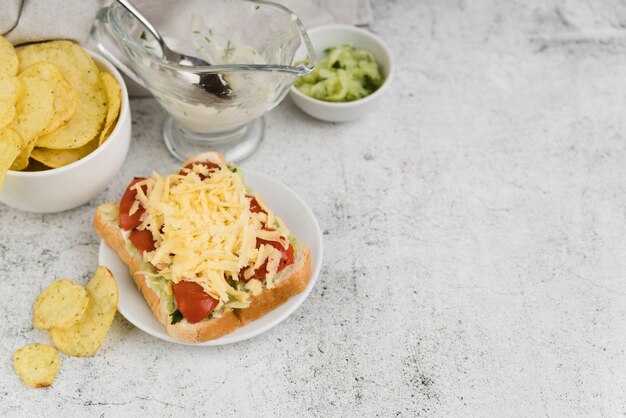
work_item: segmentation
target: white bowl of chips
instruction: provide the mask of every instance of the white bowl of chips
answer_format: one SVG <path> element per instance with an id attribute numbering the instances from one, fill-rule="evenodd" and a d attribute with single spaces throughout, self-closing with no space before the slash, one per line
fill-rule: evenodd
<path id="1" fill-rule="evenodd" d="M 118 173 L 126 158 L 131 138 L 131 118 L 127 91 L 123 79 L 115 67 L 98 54 L 87 50 L 76 50 L 77 45 L 64 41 L 55 41 L 47 44 L 59 47 L 60 51 L 37 44 L 36 51 L 28 55 L 18 52 L 20 65 L 17 76 L 20 80 L 22 91 L 30 89 L 31 96 L 37 96 L 35 102 L 22 107 L 32 109 L 39 119 L 34 121 L 25 116 L 20 120 L 20 98 L 16 102 L 16 115 L 12 123 L 0 129 L 0 182 L 4 170 L 11 167 L 5 174 L 0 196 L 0 202 L 20 210 L 39 213 L 52 213 L 71 209 L 86 203 L 100 193 Z M 37 63 L 41 60 L 46 63 L 55 65 L 73 89 L 76 101 L 73 113 L 64 107 L 71 99 L 52 96 L 57 122 L 49 120 L 46 125 L 56 124 L 53 129 L 39 130 L 35 140 L 29 142 L 22 139 L 19 155 L 11 147 L 16 132 L 22 134 L 19 138 L 26 137 L 33 125 L 45 126 L 40 119 L 46 112 L 36 110 L 49 107 L 49 97 L 37 95 L 43 84 L 31 78 L 43 78 L 55 82 L 55 69 Z M 93 60 L 92 64 L 84 51 L 88 52 Z M 58 84 L 52 92 L 62 90 Z M 0 55 L 4 52 L 0 41 Z M 93 62 L 97 68 L 94 75 Z M 37 71 L 31 69 L 38 64 Z M 63 116 L 59 122 L 59 113 Z"/>

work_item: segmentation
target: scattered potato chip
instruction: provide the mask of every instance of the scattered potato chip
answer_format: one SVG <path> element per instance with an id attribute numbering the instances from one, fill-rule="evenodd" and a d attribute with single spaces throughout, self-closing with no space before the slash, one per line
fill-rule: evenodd
<path id="1" fill-rule="evenodd" d="M 0 72 L 0 129 L 8 125 L 15 118 L 16 112 L 16 104 L 20 87 L 20 83 L 17 77 L 5 74 Z"/>
<path id="2" fill-rule="evenodd" d="M 29 386 L 35 388 L 49 387 L 52 384 L 59 370 L 60 364 L 60 359 L 57 352 L 52 346 L 44 344 L 31 344 L 17 350 L 14 354 L 14 368 L 24 383 Z"/>
<path id="3" fill-rule="evenodd" d="M 4 175 L 9 169 L 16 157 L 20 154 L 22 143 L 21 137 L 14 131 L 8 128 L 0 129 L 0 191 L 2 188 Z"/>
<path id="4" fill-rule="evenodd" d="M 85 157 L 97 148 L 99 144 L 97 139 L 94 139 L 82 147 L 74 149 L 62 149 L 34 148 L 30 156 L 33 159 L 51 168 L 59 168 L 68 165 Z"/>
<path id="5" fill-rule="evenodd" d="M 41 62 L 31 66 L 20 72 L 20 76 L 40 78 L 45 80 L 51 84 L 54 95 L 54 105 L 55 115 L 53 119 L 44 130 L 42 134 L 49 133 L 56 130 L 63 125 L 68 122 L 74 113 L 77 105 L 77 96 L 72 87 L 65 79 L 54 65 L 45 62 Z"/>
<path id="6" fill-rule="evenodd" d="M 87 291 L 82 286 L 74 284 L 70 280 L 64 279 L 55 282 L 42 292 L 36 300 L 34 304 L 33 315 L 33 325 L 39 329 L 48 329 L 52 327 L 66 329 L 76 324 L 82 317 L 89 303 L 89 297 Z"/>
<path id="7" fill-rule="evenodd" d="M 99 75 L 99 71 L 90 55 L 78 45 L 69 41 L 52 41 L 25 46 L 17 50 L 20 71 L 39 62 L 46 62 L 55 66 L 61 74 L 73 87 L 77 95 L 77 105 L 75 113 L 69 121 L 58 129 L 42 136 L 37 141 L 37 146 L 53 149 L 79 148 L 98 136 L 106 115 L 106 96 Z"/>
<path id="8" fill-rule="evenodd" d="M 114 127 L 120 111 L 121 103 L 121 87 L 115 78 L 110 74 L 105 72 L 101 72 L 100 77 L 104 87 L 107 97 L 108 108 L 104 126 L 100 134 L 99 145 L 101 145 L 110 135 Z"/>
<path id="9" fill-rule="evenodd" d="M 27 166 L 29 157 L 38 136 L 48 125 L 52 120 L 54 116 L 54 95 L 51 85 L 47 81 L 33 77 L 26 77 L 18 76 L 23 88 L 16 105 L 17 118 L 8 126 L 19 134 L 23 141 L 21 152 L 11 167 L 12 170 L 21 170 Z"/>
<path id="10" fill-rule="evenodd" d="M 16 75 L 18 67 L 18 59 L 14 48 L 10 42 L 4 37 L 0 36 L 0 72 L 9 75 Z"/>
<path id="11" fill-rule="evenodd" d="M 110 327 L 117 309 L 118 299 L 118 293 L 116 281 L 111 272 L 106 267 L 100 266 L 88 284 L 86 288 L 90 298 L 90 302 L 84 315 L 78 323 L 67 329 L 51 328 L 50 332 L 54 345 L 62 352 L 68 355 L 80 357 L 93 355 L 98 351 Z"/>

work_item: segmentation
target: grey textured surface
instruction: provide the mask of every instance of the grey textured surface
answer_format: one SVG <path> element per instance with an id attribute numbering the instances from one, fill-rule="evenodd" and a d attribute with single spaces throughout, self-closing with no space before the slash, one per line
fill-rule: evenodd
<path id="1" fill-rule="evenodd" d="M 536 38 L 618 28 L 626 23 L 626 12 L 619 2 L 513 2 L 413 1 L 373 2 L 375 21 L 372 27 L 394 50 L 398 67 L 395 81 L 377 112 L 359 123 L 329 124 L 312 120 L 297 110 L 288 99 L 268 115 L 267 139 L 258 152 L 241 166 L 274 175 L 298 192 L 312 206 L 324 231 L 325 257 L 321 278 L 309 298 L 293 316 L 266 334 L 237 345 L 196 349 L 164 343 L 140 332 L 118 315 L 102 349 L 94 358 L 64 358 L 53 388 L 35 391 L 24 387 L 12 370 L 11 353 L 22 345 L 48 338 L 30 326 L 31 304 L 41 289 L 56 278 L 68 277 L 85 282 L 96 267 L 98 240 L 89 223 L 96 205 L 119 196 L 129 178 L 155 167 L 164 172 L 175 167 L 160 138 L 161 111 L 151 99 L 133 101 L 134 139 L 128 161 L 112 185 L 90 204 L 63 214 L 39 216 L 0 207 L 0 415 L 92 415 L 115 416 L 178 415 L 343 416 L 370 415 L 547 416 L 616 416 L 626 413 L 625 252 L 626 154 L 624 142 L 626 101 L 626 44 L 612 40 L 542 42 Z"/>

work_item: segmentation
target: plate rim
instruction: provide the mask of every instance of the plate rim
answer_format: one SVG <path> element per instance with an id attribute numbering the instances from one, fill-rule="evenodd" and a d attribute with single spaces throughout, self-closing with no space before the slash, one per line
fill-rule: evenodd
<path id="1" fill-rule="evenodd" d="M 138 321 L 133 321 L 124 313 L 119 304 L 117 310 L 127 321 L 140 330 L 154 337 L 164 341 L 180 345 L 202 347 L 228 345 L 254 338 L 268 331 L 283 322 L 289 317 L 301 306 L 311 293 L 316 283 L 321 271 L 323 256 L 323 236 L 316 216 L 308 204 L 292 189 L 281 181 L 269 175 L 252 170 L 246 169 L 241 169 L 244 177 L 249 174 L 253 176 L 260 177 L 272 183 L 276 183 L 282 187 L 290 191 L 293 196 L 305 210 L 307 214 L 313 221 L 312 225 L 315 231 L 315 234 L 319 241 L 319 255 L 316 263 L 311 266 L 311 275 L 305 289 L 289 298 L 288 301 L 292 300 L 296 297 L 296 302 L 291 306 L 275 320 L 241 335 L 235 336 L 231 334 L 227 334 L 217 339 L 195 343 L 176 340 L 167 333 L 163 324 L 159 323 L 162 328 L 162 333 L 159 334 L 144 326 Z M 98 253 L 98 264 L 107 266 L 103 262 L 104 251 L 109 250 L 119 259 L 119 255 L 101 238 Z M 140 293 L 129 273 L 128 278 L 133 282 L 134 288 Z M 255 321 L 252 322 L 238 329 L 244 329 Z M 284 304 L 278 307 L 284 307 Z M 141 294 L 141 298 L 145 300 Z M 153 315 L 152 311 L 149 312 Z"/>

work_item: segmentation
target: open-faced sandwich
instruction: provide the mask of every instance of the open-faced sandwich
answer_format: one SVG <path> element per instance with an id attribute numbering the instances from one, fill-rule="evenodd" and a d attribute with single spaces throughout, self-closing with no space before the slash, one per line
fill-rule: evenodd
<path id="1" fill-rule="evenodd" d="M 228 165 L 221 154 L 211 152 L 201 154 L 187 161 L 178 173 L 162 176 L 155 173 L 150 178 L 135 178 L 129 185 L 119 203 L 107 203 L 98 207 L 94 221 L 94 229 L 128 266 L 132 277 L 155 315 L 173 338 L 187 342 L 200 342 L 218 338 L 260 317 L 288 300 L 291 296 L 304 290 L 311 275 L 310 254 L 308 247 L 291 234 L 285 225 L 244 182 L 242 175 L 234 166 Z"/>

